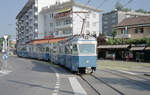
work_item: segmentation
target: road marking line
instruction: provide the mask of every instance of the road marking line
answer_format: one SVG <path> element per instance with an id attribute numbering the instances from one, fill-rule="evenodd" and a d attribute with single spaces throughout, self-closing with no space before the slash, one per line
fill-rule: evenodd
<path id="1" fill-rule="evenodd" d="M 61 84 L 56 84 L 56 86 L 59 86 Z"/>
<path id="2" fill-rule="evenodd" d="M 57 78 L 55 88 L 53 91 L 55 92 L 51 95 L 57 95 L 59 91 L 60 85 L 60 76 L 58 72 L 57 74 L 57 70 L 53 68 L 49 68 L 52 69 L 53 73 L 54 71 L 56 75 L 56 80 Z"/>
<path id="3" fill-rule="evenodd" d="M 52 95 L 57 95 L 57 93 L 53 93 Z"/>
<path id="4" fill-rule="evenodd" d="M 55 86 L 56 89 L 59 89 L 59 86 Z"/>
<path id="5" fill-rule="evenodd" d="M 57 73 L 56 72 L 56 77 L 58 77 L 59 79 L 59 74 Z"/>
<path id="6" fill-rule="evenodd" d="M 55 88 L 54 92 L 58 92 L 60 90 L 56 89 Z"/>
<path id="7" fill-rule="evenodd" d="M 119 70 L 117 71 L 121 72 L 133 75 L 137 75 L 137 73 L 130 72 L 128 71 Z"/>
<path id="8" fill-rule="evenodd" d="M 3 71 L 0 71 L 1 74 L 5 74 L 6 75 L 10 73 L 11 72 L 13 71 L 5 70 L 1 70 Z"/>
<path id="9" fill-rule="evenodd" d="M 69 77 L 69 80 L 71 84 L 73 90 L 75 94 L 76 95 L 87 95 L 87 94 L 83 88 L 75 77 Z"/>

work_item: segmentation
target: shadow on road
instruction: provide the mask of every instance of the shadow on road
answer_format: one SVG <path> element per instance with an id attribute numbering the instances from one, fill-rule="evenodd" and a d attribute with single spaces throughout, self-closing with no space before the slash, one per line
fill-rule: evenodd
<path id="1" fill-rule="evenodd" d="M 53 68 L 55 68 L 58 73 L 68 75 L 72 74 L 73 73 L 66 68 L 62 66 L 50 63 L 51 64 L 44 64 L 45 61 L 40 61 L 32 60 L 32 64 L 34 65 L 32 68 L 33 71 L 44 72 L 56 73 L 50 69 Z"/>
<path id="2" fill-rule="evenodd" d="M 105 81 L 105 83 L 112 85 L 121 85 L 126 88 L 134 89 L 142 91 L 150 91 L 150 84 L 146 84 L 149 83 L 150 83 L 150 81 L 146 80 L 142 81 L 136 80 L 137 81 L 133 80 L 126 79 L 120 78 L 112 78 L 108 77 L 110 78 L 104 77 L 96 77 L 99 78 L 101 80 Z"/>
<path id="3" fill-rule="evenodd" d="M 53 90 L 51 91 L 55 90 L 55 88 L 51 88 L 40 85 L 36 84 L 34 84 L 23 82 L 12 80 L 8 80 L 8 82 L 12 82 L 12 83 L 25 85 L 31 87 L 43 88 L 44 89 Z M 74 92 L 70 91 L 59 90 L 60 92 L 61 94 L 61 92 L 70 94 L 74 94 Z"/>
<path id="4" fill-rule="evenodd" d="M 33 71 L 43 72 L 47 72 L 54 73 L 49 67 L 48 65 L 41 62 L 35 61 L 31 61 L 33 65 L 32 70 Z"/>

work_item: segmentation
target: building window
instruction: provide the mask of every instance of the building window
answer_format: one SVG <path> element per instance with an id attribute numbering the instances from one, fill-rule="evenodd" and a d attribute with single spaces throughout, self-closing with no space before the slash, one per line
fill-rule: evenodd
<path id="1" fill-rule="evenodd" d="M 121 34 L 124 34 L 125 33 L 125 29 L 121 29 Z"/>
<path id="2" fill-rule="evenodd" d="M 104 20 L 108 20 L 108 17 L 104 17 Z"/>
<path id="3" fill-rule="evenodd" d="M 93 17 L 94 18 L 96 18 L 96 14 L 94 12 Z"/>
<path id="4" fill-rule="evenodd" d="M 55 35 L 58 35 L 59 33 L 59 31 L 57 31 L 56 30 Z"/>
<path id="5" fill-rule="evenodd" d="M 53 13 L 49 15 L 51 19 L 52 19 L 54 15 L 53 14 Z"/>
<path id="6" fill-rule="evenodd" d="M 113 13 L 112 18 L 116 18 L 116 16 L 118 15 L 114 14 Z"/>
<path id="7" fill-rule="evenodd" d="M 112 23 L 116 23 L 116 20 L 114 19 L 113 18 Z"/>
<path id="8" fill-rule="evenodd" d="M 107 29 L 108 27 L 109 26 L 104 26 L 104 29 Z"/>
<path id="9" fill-rule="evenodd" d="M 50 27 L 53 27 L 53 23 L 50 23 Z"/>
<path id="10" fill-rule="evenodd" d="M 96 25 L 96 22 L 93 22 L 93 27 L 96 27 L 97 23 Z"/>
<path id="11" fill-rule="evenodd" d="M 122 29 L 121 30 L 121 34 L 128 34 L 128 29 L 124 28 Z"/>
<path id="12" fill-rule="evenodd" d="M 93 31 L 94 36 L 96 33 L 96 31 Z"/>
<path id="13" fill-rule="evenodd" d="M 71 24 L 73 22 L 69 19 L 68 19 L 64 21 L 64 25 Z"/>
<path id="14" fill-rule="evenodd" d="M 144 31 L 143 27 L 141 28 L 137 28 L 135 29 L 135 33 L 144 33 Z"/>
<path id="15" fill-rule="evenodd" d="M 86 23 L 86 27 L 89 28 L 90 26 L 90 22 L 88 20 Z"/>
<path id="16" fill-rule="evenodd" d="M 60 22 L 56 22 L 56 26 L 61 26 L 61 23 Z"/>
<path id="17" fill-rule="evenodd" d="M 104 24 L 108 24 L 108 21 L 104 21 Z"/>

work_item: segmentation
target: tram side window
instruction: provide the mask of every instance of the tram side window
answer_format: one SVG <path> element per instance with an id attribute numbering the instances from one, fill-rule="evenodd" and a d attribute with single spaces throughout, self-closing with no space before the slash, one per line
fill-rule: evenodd
<path id="1" fill-rule="evenodd" d="M 56 53 L 59 54 L 60 52 L 59 48 L 57 46 L 56 48 Z"/>
<path id="2" fill-rule="evenodd" d="M 46 47 L 46 52 L 49 52 L 49 47 Z"/>
<path id="3" fill-rule="evenodd" d="M 61 54 L 65 53 L 63 51 L 63 47 L 60 47 L 59 50 Z"/>
<path id="4" fill-rule="evenodd" d="M 66 45 L 65 50 L 65 54 L 71 54 L 71 50 L 68 45 L 67 47 Z"/>
<path id="5" fill-rule="evenodd" d="M 56 53 L 57 51 L 56 46 L 53 50 L 53 53 Z"/>
<path id="6" fill-rule="evenodd" d="M 78 54 L 78 52 L 77 45 L 73 45 L 72 52 L 74 54 Z"/>

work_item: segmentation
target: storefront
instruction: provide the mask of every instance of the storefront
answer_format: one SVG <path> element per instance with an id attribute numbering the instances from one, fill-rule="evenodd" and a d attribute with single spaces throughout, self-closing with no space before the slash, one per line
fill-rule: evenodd
<path id="1" fill-rule="evenodd" d="M 101 45 L 99 46 L 98 47 L 98 58 L 100 59 L 104 58 L 102 59 L 106 59 L 121 60 L 126 60 L 127 57 L 125 56 L 128 54 L 130 54 L 129 48 L 130 50 L 130 45 Z"/>

